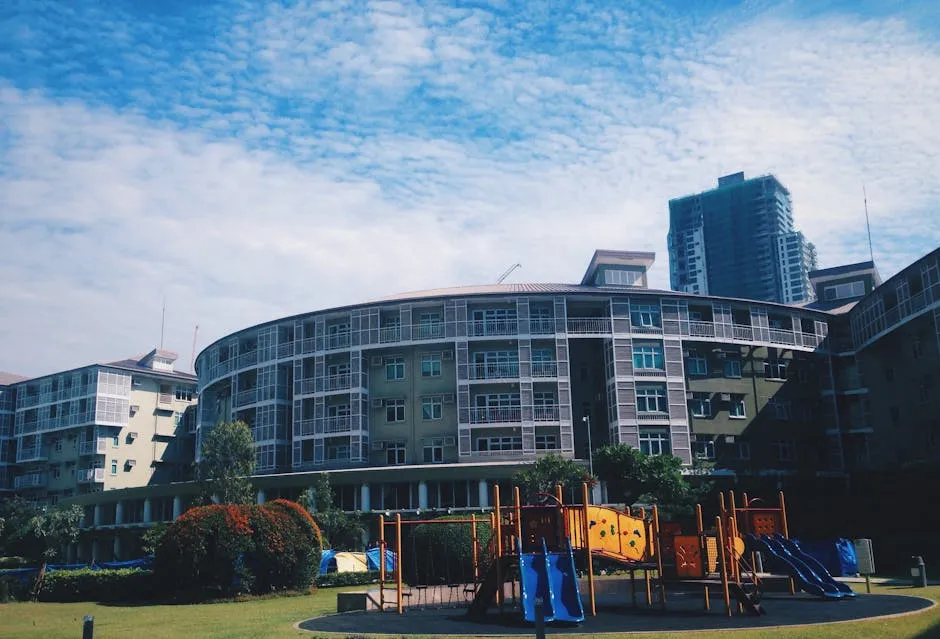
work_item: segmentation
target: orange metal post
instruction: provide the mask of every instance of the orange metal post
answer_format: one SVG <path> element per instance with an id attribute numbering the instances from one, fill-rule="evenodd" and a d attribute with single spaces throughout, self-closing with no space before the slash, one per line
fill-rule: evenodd
<path id="1" fill-rule="evenodd" d="M 495 530 L 493 531 L 496 536 L 496 541 L 495 552 L 497 589 L 496 598 L 501 615 L 503 611 L 504 588 L 501 559 L 503 550 L 502 545 L 502 523 L 500 497 L 500 491 L 498 483 L 494 483 Z"/>
<path id="2" fill-rule="evenodd" d="M 396 531 L 396 568 L 397 610 L 399 615 L 403 614 L 403 591 L 402 568 L 403 564 L 402 559 L 402 540 L 401 517 L 400 513 L 396 513 L 395 523 Z"/>
<path id="3" fill-rule="evenodd" d="M 779 491 L 779 505 L 781 513 L 781 524 L 783 528 L 783 535 L 785 538 L 789 538 L 788 523 L 787 519 L 785 499 L 783 491 Z M 790 591 L 791 595 L 794 595 L 796 591 L 794 578 L 793 580 L 792 576 L 789 580 Z"/>
<path id="4" fill-rule="evenodd" d="M 472 554 L 474 587 L 478 586 L 479 578 L 479 556 L 476 515 L 471 513 Z"/>
<path id="5" fill-rule="evenodd" d="M 385 582 L 386 574 L 385 569 L 386 563 L 385 520 L 384 515 L 379 515 L 379 541 L 380 555 L 379 580 L 380 588 L 379 599 L 380 611 L 384 611 L 384 600 Z"/>
<path id="6" fill-rule="evenodd" d="M 650 571 L 644 567 L 645 588 L 646 594 L 646 603 L 647 607 L 652 607 L 652 591 L 651 586 Z"/>
<path id="7" fill-rule="evenodd" d="M 657 550 L 656 554 L 660 596 L 660 606 L 665 609 L 666 599 L 666 594 L 664 578 L 662 545 L 661 540 L 661 533 L 659 519 L 658 507 L 655 503 L 652 507 L 652 512 L 654 531 L 654 535 L 656 539 L 656 546 Z"/>
<path id="8" fill-rule="evenodd" d="M 728 579 L 724 533 L 720 516 L 716 516 L 717 538 L 717 544 L 719 556 L 718 558 L 719 562 L 723 593 L 727 616 L 732 616 Z"/>
<path id="9" fill-rule="evenodd" d="M 699 541 L 700 562 L 702 569 L 702 578 L 706 577 L 708 572 L 707 547 L 706 537 L 704 533 L 703 516 L 701 504 L 696 504 L 696 531 Z"/>
<path id="10" fill-rule="evenodd" d="M 563 502 L 563 488 L 561 484 L 556 484 L 555 489 L 555 495 L 560 506 Z"/>
<path id="11" fill-rule="evenodd" d="M 589 517 L 589 491 L 587 482 L 583 482 L 582 487 L 585 533 L 584 544 L 584 548 L 586 555 L 586 564 L 588 575 L 588 585 L 590 609 L 591 616 L 596 616 L 595 589 L 594 582 L 590 524 Z"/>
<path id="12" fill-rule="evenodd" d="M 515 528 L 515 534 L 521 545 L 522 542 L 522 533 L 521 510 L 521 498 L 520 489 L 517 485 L 514 489 L 514 506 Z"/>

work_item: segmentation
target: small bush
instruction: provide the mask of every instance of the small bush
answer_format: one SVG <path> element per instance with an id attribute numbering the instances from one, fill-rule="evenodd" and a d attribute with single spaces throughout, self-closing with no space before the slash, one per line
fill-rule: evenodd
<path id="1" fill-rule="evenodd" d="M 379 578 L 379 571 L 363 572 L 331 573 L 323 575 L 319 575 L 316 580 L 317 587 L 325 588 L 328 587 L 345 587 L 365 585 L 377 583 Z M 391 579 L 391 574 L 386 577 Z"/>
<path id="2" fill-rule="evenodd" d="M 0 603 L 6 603 L 12 601 L 25 601 L 29 600 L 31 591 L 35 583 L 35 580 L 38 575 L 38 570 L 28 575 L 16 574 L 6 574 L 0 575 Z"/>
<path id="3" fill-rule="evenodd" d="M 437 520 L 442 523 L 420 524 L 414 527 L 409 539 L 404 539 L 403 552 L 405 559 L 402 566 L 404 579 L 410 584 L 468 583 L 473 581 L 473 560 L 472 525 L 468 523 L 443 523 L 449 519 L 466 519 L 466 515 L 443 516 Z M 479 559 L 482 560 L 491 536 L 490 524 L 484 520 L 477 522 L 476 527 L 479 550 Z"/>
<path id="4" fill-rule="evenodd" d="M 39 600 L 45 602 L 76 602 L 83 601 L 116 602 L 139 601 L 151 599 L 155 593 L 153 574 L 150 570 L 134 569 L 103 569 L 99 570 L 85 569 L 52 571 L 44 576 L 39 593 Z"/>

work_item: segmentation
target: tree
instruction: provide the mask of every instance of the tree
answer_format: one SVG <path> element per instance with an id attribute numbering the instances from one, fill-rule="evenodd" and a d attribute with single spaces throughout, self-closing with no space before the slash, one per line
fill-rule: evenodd
<path id="1" fill-rule="evenodd" d="M 241 421 L 219 423 L 203 440 L 201 450 L 201 460 L 198 465 L 200 478 L 204 483 L 203 501 L 208 504 L 212 499 L 213 495 L 217 495 L 221 504 L 248 504 L 254 502 L 254 491 L 250 478 L 254 469 L 255 459 L 254 441 L 249 426 Z"/>
<path id="2" fill-rule="evenodd" d="M 622 444 L 611 444 L 599 448 L 594 454 L 594 466 L 600 479 L 607 483 L 608 500 L 630 506 L 640 501 L 668 506 L 674 506 L 685 502 L 690 492 L 690 486 L 681 474 L 682 464 L 680 459 L 671 455 L 649 455 L 635 448 Z"/>
<path id="3" fill-rule="evenodd" d="M 578 462 L 553 454 L 549 454 L 530 464 L 522 470 L 516 472 L 513 477 L 513 483 L 518 486 L 523 494 L 523 499 L 530 502 L 536 500 L 538 493 L 549 493 L 554 494 L 555 487 L 560 484 L 567 490 L 578 490 L 583 481 L 593 485 L 594 480 Z"/>
<path id="4" fill-rule="evenodd" d="M 314 483 L 302 493 L 299 502 L 309 509 L 314 520 L 320 529 L 329 547 L 338 551 L 351 551 L 361 549 L 363 536 L 366 531 L 365 527 L 360 517 L 355 515 L 349 515 L 334 505 L 334 494 L 328 473 L 320 473 L 315 476 Z"/>
<path id="5" fill-rule="evenodd" d="M 67 507 L 45 508 L 34 507 L 17 496 L 3 503 L 0 509 L 0 517 L 4 522 L 3 533 L 0 537 L 0 554 L 24 557 L 38 561 L 52 561 L 60 557 L 60 550 L 64 545 L 77 541 L 80 533 L 80 524 L 83 514 L 81 507 L 75 505 Z"/>
<path id="6" fill-rule="evenodd" d="M 147 555 L 154 555 L 163 537 L 167 533 L 168 524 L 161 522 L 152 525 L 147 529 L 141 537 L 141 545 L 143 552 Z"/>

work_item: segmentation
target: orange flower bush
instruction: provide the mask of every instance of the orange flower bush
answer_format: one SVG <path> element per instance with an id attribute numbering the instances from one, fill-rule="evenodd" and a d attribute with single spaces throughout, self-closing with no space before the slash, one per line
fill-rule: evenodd
<path id="1" fill-rule="evenodd" d="M 317 574 L 322 546 L 319 530 L 306 510 L 298 504 L 283 499 L 264 505 L 214 505 L 192 508 L 171 524 L 156 551 L 154 563 L 155 578 L 168 591 L 185 598 L 228 596 L 240 593 L 263 593 L 284 589 L 303 588 L 309 586 Z"/>

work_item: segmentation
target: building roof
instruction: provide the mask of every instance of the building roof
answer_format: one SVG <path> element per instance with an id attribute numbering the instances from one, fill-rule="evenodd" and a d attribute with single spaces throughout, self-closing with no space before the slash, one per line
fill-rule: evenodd
<path id="1" fill-rule="evenodd" d="M 872 275 L 876 287 L 882 284 L 881 278 L 873 261 L 869 260 L 862 262 L 843 265 L 810 271 L 808 275 L 809 279 L 822 282 L 852 275 Z"/>
<path id="2" fill-rule="evenodd" d="M 594 253 L 581 282 L 582 285 L 590 284 L 594 279 L 597 269 L 601 266 L 625 266 L 642 267 L 645 273 L 655 261 L 655 252 L 623 251 L 597 249 Z"/>
<path id="3" fill-rule="evenodd" d="M 99 365 L 136 372 L 153 376 L 157 376 L 189 381 L 195 381 L 197 377 L 193 374 L 176 371 L 165 371 L 144 366 L 141 358 L 130 358 L 122 360 L 99 364 Z"/>
<path id="4" fill-rule="evenodd" d="M 0 371 L 0 386 L 6 386 L 18 383 L 29 379 L 28 377 L 12 373 Z"/>

